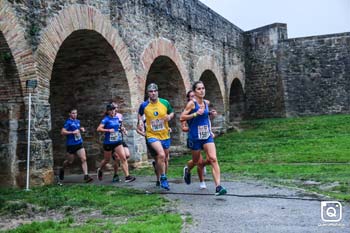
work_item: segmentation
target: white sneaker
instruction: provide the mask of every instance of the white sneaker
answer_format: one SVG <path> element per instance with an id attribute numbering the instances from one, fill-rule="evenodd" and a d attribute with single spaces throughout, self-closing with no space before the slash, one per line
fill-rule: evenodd
<path id="1" fill-rule="evenodd" d="M 206 189 L 207 187 L 204 181 L 202 182 L 200 182 L 200 189 Z"/>

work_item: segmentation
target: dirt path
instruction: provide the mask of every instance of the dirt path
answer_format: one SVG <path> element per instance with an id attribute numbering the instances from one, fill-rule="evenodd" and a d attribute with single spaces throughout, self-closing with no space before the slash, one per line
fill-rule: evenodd
<path id="1" fill-rule="evenodd" d="M 137 177 L 137 181 L 130 183 L 125 183 L 121 182 L 116 184 L 111 184 L 111 177 L 108 176 L 101 182 L 95 179 L 94 184 L 99 185 L 111 185 L 138 189 L 143 191 L 148 194 L 157 193 L 161 193 L 171 200 L 174 200 L 174 204 L 181 214 L 192 217 L 192 223 L 184 225 L 183 233 L 216 233 L 254 232 L 259 233 L 284 232 L 303 233 L 308 232 L 327 233 L 332 232 L 337 233 L 346 232 L 350 232 L 350 207 L 342 202 L 342 219 L 338 222 L 326 222 L 321 219 L 321 207 L 320 203 L 322 198 L 308 194 L 299 190 L 280 187 L 275 187 L 256 181 L 245 181 L 225 182 L 221 183 L 228 189 L 228 195 L 218 197 L 214 196 L 214 186 L 212 181 L 207 181 L 207 190 L 200 190 L 198 181 L 195 180 L 191 185 L 187 185 L 180 179 L 170 179 L 171 192 L 163 191 L 155 187 L 154 177 Z M 81 176 L 72 176 L 66 177 L 64 184 L 81 183 Z"/>
<path id="2" fill-rule="evenodd" d="M 321 218 L 321 207 L 320 203 L 321 197 L 311 195 L 299 190 L 278 187 L 274 187 L 255 181 L 223 182 L 223 184 L 228 190 L 229 195 L 218 197 L 214 196 L 214 182 L 208 181 L 206 190 L 200 190 L 198 181 L 188 185 L 184 184 L 181 180 L 174 180 L 170 180 L 171 192 L 164 192 L 167 198 L 175 200 L 182 214 L 190 214 L 193 219 L 193 223 L 185 226 L 183 232 L 190 233 L 200 233 L 255 232 L 259 233 L 284 232 L 303 233 L 310 232 L 325 233 L 333 232 L 337 233 L 346 232 L 350 232 L 350 211 L 349 206 L 343 203 L 342 214 L 342 220 L 336 223 L 324 222 Z M 118 184 L 144 190 L 148 192 L 161 192 L 155 186 L 154 177 L 138 177 L 137 182 L 130 184 Z"/>

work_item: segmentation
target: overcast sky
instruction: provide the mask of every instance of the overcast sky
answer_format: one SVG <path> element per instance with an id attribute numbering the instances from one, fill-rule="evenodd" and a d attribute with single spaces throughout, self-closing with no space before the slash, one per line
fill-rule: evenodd
<path id="1" fill-rule="evenodd" d="M 350 32 L 350 0 L 199 0 L 231 22 L 243 30 L 247 31 L 256 28 L 277 22 L 287 24 L 289 38 L 328 34 L 346 32 Z"/>

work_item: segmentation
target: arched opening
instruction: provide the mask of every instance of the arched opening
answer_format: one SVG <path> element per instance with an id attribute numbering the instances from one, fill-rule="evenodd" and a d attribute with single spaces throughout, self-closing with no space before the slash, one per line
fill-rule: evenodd
<path id="1" fill-rule="evenodd" d="M 23 168 L 26 161 L 25 151 L 19 152 L 20 139 L 24 139 L 25 132 L 24 111 L 24 106 L 20 80 L 17 68 L 12 54 L 8 44 L 2 32 L 0 32 L 0 186 L 13 186 L 17 185 L 16 176 L 21 167 Z M 24 136 L 19 138 L 18 134 Z"/>
<path id="2" fill-rule="evenodd" d="M 175 118 L 170 122 L 170 126 L 172 130 L 171 137 L 172 141 L 172 145 L 176 146 L 180 146 L 184 143 L 183 134 L 181 130 L 181 126 L 179 121 L 179 117 L 186 103 L 186 90 L 180 73 L 176 65 L 169 57 L 164 56 L 160 56 L 155 59 L 150 68 L 148 73 L 146 82 L 146 86 L 151 83 L 157 83 L 159 90 L 159 97 L 163 98 L 168 100 L 173 108 L 175 113 Z M 145 98 L 147 98 L 147 93 L 145 93 Z"/>
<path id="3" fill-rule="evenodd" d="M 50 83 L 50 96 L 52 127 L 52 131 L 54 166 L 56 168 L 61 166 L 66 152 L 65 137 L 60 135 L 60 131 L 68 115 L 69 108 L 76 108 L 78 111 L 78 118 L 81 122 L 81 126 L 86 128 L 86 132 L 82 134 L 84 142 L 84 146 L 86 150 L 89 170 L 94 170 L 98 165 L 98 161 L 102 160 L 102 134 L 96 132 L 96 129 L 100 122 L 104 114 L 106 104 L 113 100 L 119 103 L 120 111 L 125 115 L 124 122 L 127 128 L 131 128 L 131 120 L 128 116 L 131 112 L 130 93 L 125 71 L 118 56 L 110 45 L 101 34 L 91 30 L 77 30 L 72 33 L 62 44 L 57 54 L 53 67 L 52 75 Z M 80 171 L 80 161 L 77 160 L 73 168 Z"/>
<path id="4" fill-rule="evenodd" d="M 202 74 L 200 78 L 200 79 L 204 84 L 206 88 L 206 94 L 205 99 L 209 100 L 211 104 L 210 108 L 212 108 L 216 110 L 218 114 L 216 118 L 212 121 L 212 128 L 214 132 L 220 132 L 224 129 L 225 113 L 224 104 L 222 94 L 220 90 L 220 86 L 215 75 L 212 71 L 208 70 L 205 70 Z"/>
<path id="5" fill-rule="evenodd" d="M 241 83 L 238 79 L 234 79 L 231 85 L 230 91 L 230 95 L 229 99 L 230 107 L 229 118 L 230 122 L 242 120 L 244 116 L 245 104 L 244 94 L 243 89 Z"/>

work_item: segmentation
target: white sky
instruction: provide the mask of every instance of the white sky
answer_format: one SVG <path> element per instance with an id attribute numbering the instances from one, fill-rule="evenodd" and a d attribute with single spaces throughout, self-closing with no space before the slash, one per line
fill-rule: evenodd
<path id="1" fill-rule="evenodd" d="M 350 32 L 350 0 L 199 0 L 203 3 L 240 28 L 246 31 L 277 22 L 287 24 L 288 34 L 289 38 L 346 32 Z"/>

